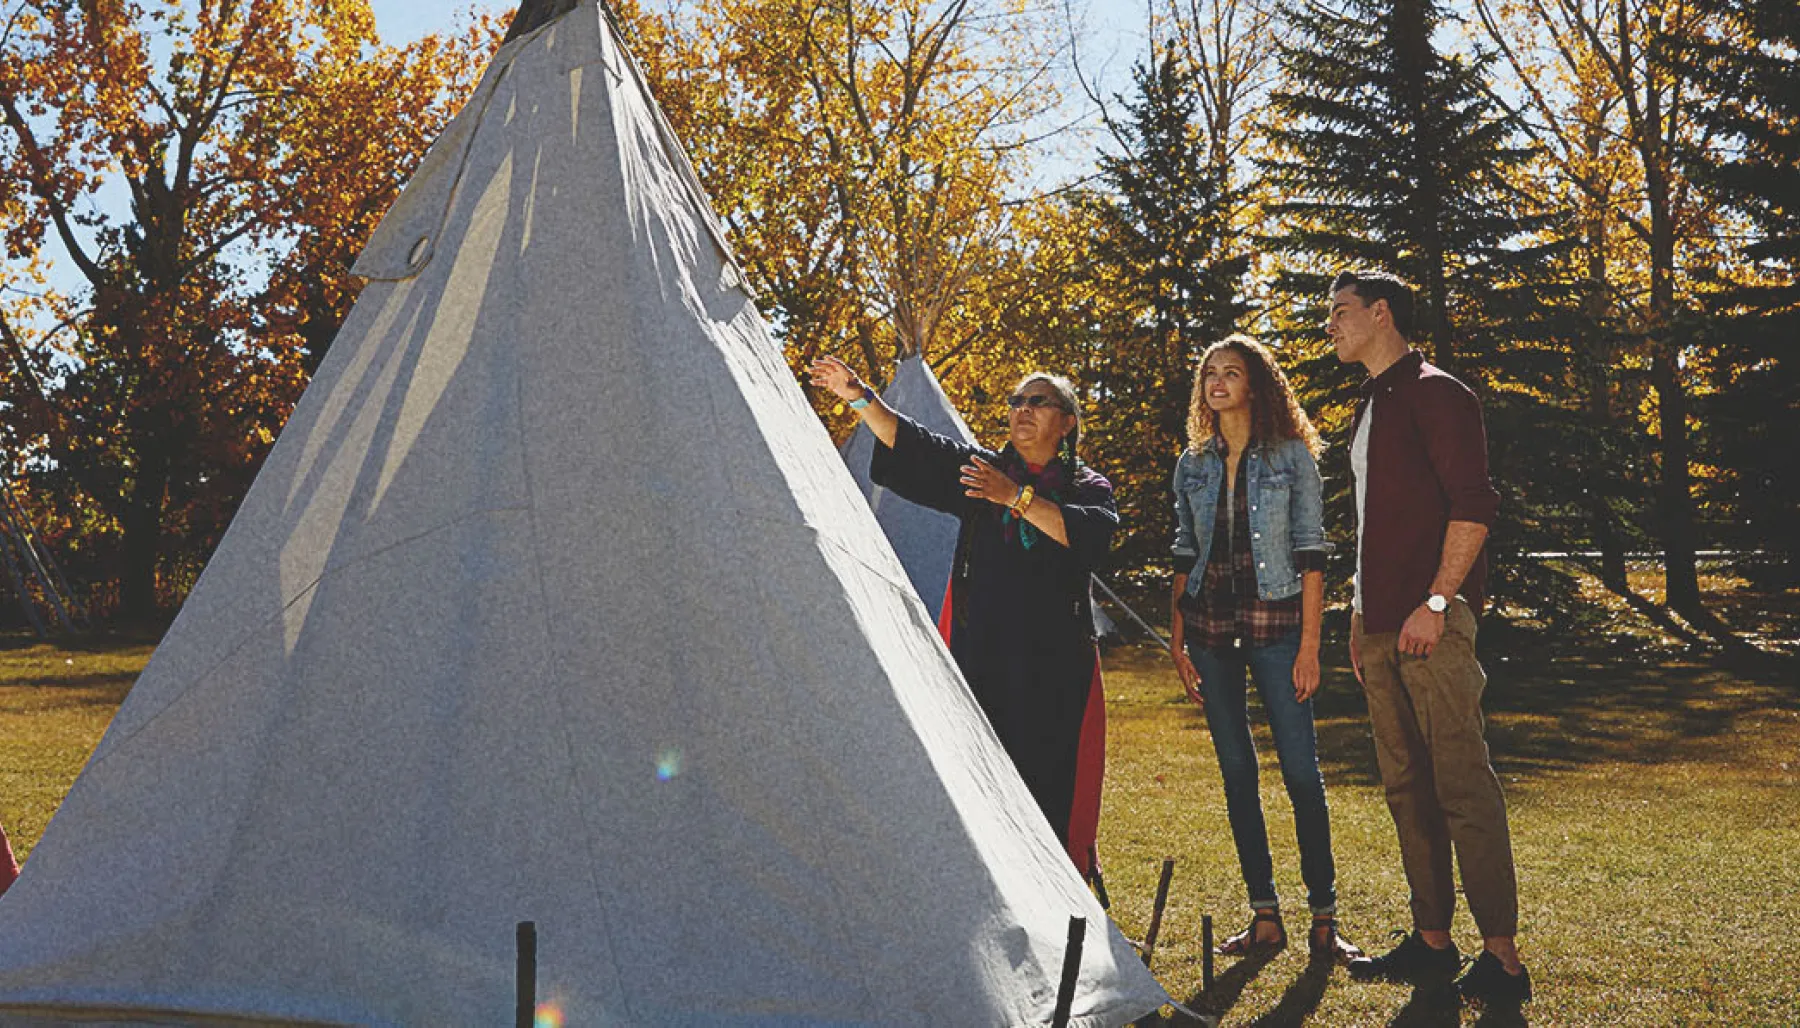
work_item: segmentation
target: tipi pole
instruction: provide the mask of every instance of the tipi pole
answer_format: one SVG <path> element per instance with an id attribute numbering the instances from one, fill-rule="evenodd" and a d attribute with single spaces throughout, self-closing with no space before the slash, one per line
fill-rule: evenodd
<path id="1" fill-rule="evenodd" d="M 5 482 L 8 499 L 17 510 L 17 517 L 22 520 L 32 535 L 34 544 L 42 566 L 49 574 L 49 589 L 66 608 L 66 620 L 72 629 L 84 628 L 85 616 L 76 602 L 75 593 L 47 544 L 40 542 L 38 534 L 26 517 L 22 503 L 18 501 L 16 492 L 12 491 L 9 482 Z"/>
<path id="2" fill-rule="evenodd" d="M 41 557 L 34 532 L 22 505 L 17 500 L 8 481 L 0 477 L 0 503 L 4 503 L 4 510 L 0 512 L 6 523 L 4 528 L 16 542 L 25 568 L 38 582 L 53 618 L 64 631 L 74 631 L 73 621 L 53 578 L 46 567 L 46 560 L 53 566 L 46 547 Z"/>
<path id="3" fill-rule="evenodd" d="M 1152 628 L 1096 575 L 1091 575 L 1092 581 L 1140 627 L 1166 651 L 1172 653 L 1169 642 L 1156 630 Z"/>
<path id="4" fill-rule="evenodd" d="M 577 0 L 524 0 L 517 9 L 503 42 L 510 42 L 538 28 L 575 9 L 578 5 Z"/>
<path id="5" fill-rule="evenodd" d="M 1175 861 L 1173 857 L 1166 857 L 1163 862 L 1151 920 L 1142 949 L 1142 958 L 1146 967 L 1150 966 L 1165 909 Z"/>
<path id="6" fill-rule="evenodd" d="M 516 926 L 517 971 L 517 986 L 515 1024 L 516 1028 L 534 1028 L 536 1016 L 536 996 L 537 954 L 535 921 L 521 921 Z"/>
<path id="7" fill-rule="evenodd" d="M 1068 938 L 1058 995 L 1052 1021 L 1052 1028 L 1067 1028 L 1070 1019 L 1075 991 L 1078 979 L 1086 927 L 1086 918 L 1082 916 L 1071 916 L 1069 921 Z"/>
<path id="8" fill-rule="evenodd" d="M 13 536 L 7 529 L 4 521 L 0 521 L 0 556 L 3 560 L 9 581 L 19 600 L 20 606 L 37 637 L 41 639 L 48 639 L 48 633 L 41 619 L 14 557 L 13 548 Z"/>

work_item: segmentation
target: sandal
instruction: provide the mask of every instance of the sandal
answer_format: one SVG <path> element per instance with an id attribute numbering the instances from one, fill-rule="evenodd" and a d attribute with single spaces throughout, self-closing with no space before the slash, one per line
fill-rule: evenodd
<path id="1" fill-rule="evenodd" d="M 1327 961 L 1334 964 L 1348 966 L 1351 961 L 1363 957 L 1363 952 L 1340 934 L 1337 918 L 1333 915 L 1315 915 L 1308 936 L 1310 958 L 1315 961 Z"/>
<path id="2" fill-rule="evenodd" d="M 1279 952 L 1287 946 L 1287 936 L 1279 911 L 1272 909 L 1256 909 L 1248 928 L 1226 940 L 1215 948 L 1216 953 L 1223 956 L 1245 956 Z M 1256 935 L 1256 925 L 1266 922 L 1275 924 L 1278 934 L 1277 938 L 1270 940 L 1257 940 Z"/>

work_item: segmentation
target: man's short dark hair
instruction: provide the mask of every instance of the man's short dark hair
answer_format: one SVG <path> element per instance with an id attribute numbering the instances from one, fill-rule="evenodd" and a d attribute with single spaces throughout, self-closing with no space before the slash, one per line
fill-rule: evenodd
<path id="1" fill-rule="evenodd" d="M 1366 306 L 1380 299 L 1387 302 L 1396 331 L 1410 342 L 1413 334 L 1415 302 L 1414 290 L 1407 282 L 1395 275 L 1384 271 L 1347 270 L 1338 272 L 1329 290 L 1333 294 L 1344 288 L 1351 288 Z"/>

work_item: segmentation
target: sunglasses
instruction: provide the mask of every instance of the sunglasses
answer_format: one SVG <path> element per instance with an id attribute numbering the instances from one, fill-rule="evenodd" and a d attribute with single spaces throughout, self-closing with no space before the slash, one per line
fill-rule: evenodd
<path id="1" fill-rule="evenodd" d="M 1024 407 L 1038 408 L 1053 407 L 1060 410 L 1064 409 L 1059 399 L 1051 395 L 1039 394 L 1015 394 L 1008 397 L 1006 402 L 1010 408 L 1017 409 Z"/>

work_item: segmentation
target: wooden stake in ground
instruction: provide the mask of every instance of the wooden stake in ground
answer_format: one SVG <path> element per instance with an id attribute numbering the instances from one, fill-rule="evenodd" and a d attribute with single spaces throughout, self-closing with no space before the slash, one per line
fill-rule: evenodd
<path id="1" fill-rule="evenodd" d="M 516 1028 L 534 1028 L 536 1017 L 536 927 L 534 921 L 521 921 L 516 927 L 517 967 L 517 986 L 515 1024 Z"/>
<path id="2" fill-rule="evenodd" d="M 1213 920 L 1211 914 L 1203 915 L 1203 976 L 1202 981 L 1203 989 L 1208 991 L 1212 988 L 1214 975 L 1214 941 Z"/>
<path id="3" fill-rule="evenodd" d="M 1079 974 L 1086 927 L 1086 918 L 1081 916 L 1070 916 L 1067 943 L 1060 985 L 1052 1022 L 1052 1028 L 1067 1028 L 1070 1019 L 1074 994 Z"/>
<path id="4" fill-rule="evenodd" d="M 1142 949 L 1142 958 L 1146 967 L 1150 966 L 1165 908 L 1175 862 L 1173 857 L 1166 857 L 1163 862 L 1150 925 Z"/>

